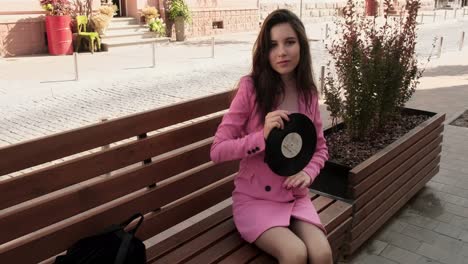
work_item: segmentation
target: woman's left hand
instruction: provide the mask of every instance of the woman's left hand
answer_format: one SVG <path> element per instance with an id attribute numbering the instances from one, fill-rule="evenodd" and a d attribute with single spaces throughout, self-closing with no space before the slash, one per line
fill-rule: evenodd
<path id="1" fill-rule="evenodd" d="M 287 189 L 296 188 L 304 188 L 308 187 L 311 183 L 311 178 L 303 171 L 300 172 L 292 176 L 290 176 L 284 181 L 283 186 L 283 187 Z"/>

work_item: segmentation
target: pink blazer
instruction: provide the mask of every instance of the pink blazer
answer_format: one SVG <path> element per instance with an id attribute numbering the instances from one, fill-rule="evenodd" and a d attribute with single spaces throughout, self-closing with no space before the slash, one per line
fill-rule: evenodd
<path id="1" fill-rule="evenodd" d="M 225 161 L 241 159 L 239 172 L 235 180 L 235 189 L 233 193 L 234 202 L 242 197 L 248 200 L 252 198 L 286 202 L 307 194 L 307 189 L 288 190 L 281 186 L 286 178 L 275 174 L 264 161 L 265 139 L 264 141 L 262 118 L 257 110 L 253 81 L 248 75 L 240 79 L 238 91 L 222 121 L 217 130 L 211 149 L 211 159 L 216 163 Z M 304 99 L 299 95 L 298 104 L 299 112 L 308 116 L 314 123 L 317 133 L 317 143 L 316 150 L 310 162 L 303 170 L 313 181 L 319 173 L 328 157 L 328 152 L 324 136 L 317 95 L 313 96 L 310 109 L 306 109 Z"/>

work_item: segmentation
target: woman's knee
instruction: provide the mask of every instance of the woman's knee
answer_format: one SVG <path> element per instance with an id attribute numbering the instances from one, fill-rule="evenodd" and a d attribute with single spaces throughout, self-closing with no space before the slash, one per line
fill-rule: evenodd
<path id="1" fill-rule="evenodd" d="M 309 255 L 308 253 L 309 258 L 309 262 L 313 264 L 332 264 L 333 262 L 333 258 L 332 251 L 329 245 L 326 245 L 326 246 L 314 248 L 309 250 Z"/>
<path id="2" fill-rule="evenodd" d="M 307 246 L 303 243 L 297 243 L 297 244 L 286 247 L 280 252 L 278 260 L 280 264 L 287 263 L 297 263 L 306 264 L 308 259 Z"/>

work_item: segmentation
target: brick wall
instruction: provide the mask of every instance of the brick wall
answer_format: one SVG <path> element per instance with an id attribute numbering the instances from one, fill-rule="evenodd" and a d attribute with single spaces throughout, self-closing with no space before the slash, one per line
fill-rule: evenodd
<path id="1" fill-rule="evenodd" d="M 43 17 L 38 17 L 36 18 L 17 18 L 9 20 L 0 20 L 0 56 L 5 57 L 23 55 L 29 55 L 46 53 L 47 51 L 45 36 L 45 25 Z"/>
<path id="2" fill-rule="evenodd" d="M 192 24 L 187 24 L 186 34 L 188 37 L 199 36 L 204 36 L 232 32 L 250 31 L 258 29 L 259 26 L 258 21 L 258 9 L 211 9 L 205 10 L 199 9 L 197 10 L 192 10 Z M 222 24 L 223 28 L 216 28 L 216 26 Z M 212 24 L 215 22 L 219 22 L 214 25 Z"/>
<path id="3" fill-rule="evenodd" d="M 302 0 L 302 19 L 313 18 L 317 18 L 324 17 L 333 16 L 337 14 L 339 8 L 344 6 L 346 2 L 345 0 L 331 0 L 326 2 L 322 1 L 310 0 Z M 292 11 L 298 15 L 300 14 L 300 1 L 289 1 L 262 0 L 260 3 L 260 20 L 263 21 L 268 15 L 268 14 L 277 9 L 287 9 Z"/>

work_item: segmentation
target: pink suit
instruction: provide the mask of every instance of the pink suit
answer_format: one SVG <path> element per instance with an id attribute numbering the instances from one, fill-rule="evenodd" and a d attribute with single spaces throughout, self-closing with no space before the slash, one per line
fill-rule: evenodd
<path id="1" fill-rule="evenodd" d="M 289 226 L 291 217 L 311 223 L 321 228 L 325 232 L 318 215 L 308 195 L 308 189 L 286 189 L 282 185 L 286 178 L 275 174 L 264 161 L 265 140 L 264 139 L 262 118 L 257 110 L 253 80 L 248 76 L 241 78 L 238 91 L 216 132 L 214 141 L 211 150 L 211 158 L 215 163 L 225 161 L 241 159 L 239 171 L 235 179 L 235 189 L 233 193 L 233 213 L 235 225 L 243 238 L 250 243 L 254 242 L 262 233 L 270 228 L 278 226 Z M 313 121 L 317 131 L 317 145 L 316 150 L 310 162 L 303 170 L 314 180 L 328 158 L 328 152 L 323 132 L 317 96 L 313 95 L 310 109 L 306 109 L 305 103 L 301 96 L 298 96 L 298 112 L 305 114 Z"/>

